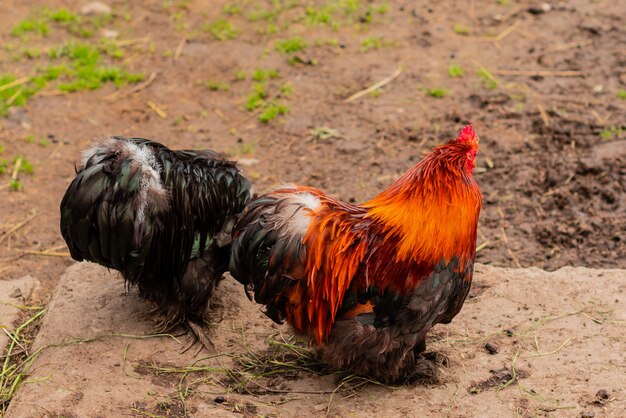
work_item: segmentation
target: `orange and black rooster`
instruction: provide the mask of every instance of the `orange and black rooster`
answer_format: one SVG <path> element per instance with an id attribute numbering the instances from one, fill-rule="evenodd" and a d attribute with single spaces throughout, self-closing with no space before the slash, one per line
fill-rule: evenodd
<path id="1" fill-rule="evenodd" d="M 288 186 L 274 190 L 249 203 L 235 227 L 230 267 L 231 274 L 254 293 L 255 300 L 266 306 L 266 314 L 277 323 L 288 322 L 298 334 L 311 338 L 320 346 L 323 359 L 334 367 L 373 377 L 385 382 L 400 382 L 415 377 L 417 360 L 425 348 L 426 333 L 437 323 L 448 323 L 458 314 L 470 289 L 475 258 L 477 225 L 482 198 L 473 174 L 479 139 L 471 126 L 466 126 L 455 139 L 438 147 L 387 189 L 370 201 L 360 205 L 345 204 L 313 187 Z"/>
<path id="2" fill-rule="evenodd" d="M 139 138 L 112 137 L 104 140 L 85 151 L 83 163 L 61 202 L 61 231 L 75 261 L 88 260 L 120 271 L 129 285 L 137 285 L 142 296 L 155 302 L 162 332 L 186 324 L 206 347 L 210 343 L 201 330 L 213 291 L 228 267 L 231 242 L 231 231 L 237 217 L 251 198 L 251 185 L 234 163 L 210 151 L 174 151 L 156 142 Z"/>

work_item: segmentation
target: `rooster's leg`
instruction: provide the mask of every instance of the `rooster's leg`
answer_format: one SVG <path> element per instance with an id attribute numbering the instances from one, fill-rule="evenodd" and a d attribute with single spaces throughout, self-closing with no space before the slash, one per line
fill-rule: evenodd
<path id="1" fill-rule="evenodd" d="M 413 349 L 416 356 L 417 355 L 423 353 L 426 349 L 426 343 L 425 339 L 423 339 L 417 343 Z"/>
<path id="2" fill-rule="evenodd" d="M 193 333 L 191 344 L 182 351 L 185 352 L 198 342 L 200 342 L 201 346 L 199 352 L 203 347 L 211 352 L 215 350 L 214 344 L 210 341 L 206 327 L 198 323 L 191 319 L 187 319 L 187 324 L 192 335 Z"/>

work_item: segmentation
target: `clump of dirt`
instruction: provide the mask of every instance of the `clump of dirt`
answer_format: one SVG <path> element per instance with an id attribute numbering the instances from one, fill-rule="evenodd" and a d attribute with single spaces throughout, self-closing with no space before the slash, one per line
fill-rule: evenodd
<path id="1" fill-rule="evenodd" d="M 588 402 L 591 405 L 602 407 L 606 406 L 607 404 L 611 402 L 611 394 L 605 389 L 600 389 L 596 392 L 595 396 L 592 401 Z"/>
<path id="2" fill-rule="evenodd" d="M 235 393 L 261 395 L 276 393 L 288 393 L 288 388 L 283 382 L 288 381 L 294 381 L 313 376 L 320 376 L 337 373 L 321 362 L 316 351 L 306 347 L 304 343 L 291 338 L 285 342 L 271 341 L 270 347 L 258 353 L 247 353 L 239 355 L 234 358 L 235 367 L 228 371 L 227 376 L 218 380 L 222 386 Z M 281 378 L 276 378 L 277 374 Z"/>
<path id="3" fill-rule="evenodd" d="M 78 418 L 80 417 L 76 414 L 72 412 L 64 411 L 63 411 L 57 416 L 67 418 Z"/>
<path id="4" fill-rule="evenodd" d="M 595 123 L 568 118 L 559 114 L 550 114 L 550 125 L 546 126 L 539 114 L 530 112 L 524 115 L 530 123 L 528 139 L 522 144 L 513 145 L 504 150 L 488 143 L 483 152 L 493 159 L 495 166 L 482 173 L 485 208 L 481 223 L 496 236 L 498 241 L 508 247 L 507 252 L 515 265 L 537 264 L 548 269 L 557 268 L 565 264 L 610 267 L 621 267 L 621 260 L 626 254 L 626 245 L 621 231 L 626 230 L 626 219 L 619 215 L 626 189 L 626 149 L 623 142 L 610 141 L 600 142 L 599 138 L 603 128 Z M 488 191 L 493 189 L 511 190 L 511 194 L 504 196 Z M 485 252 L 477 257 L 486 262 L 491 250 L 487 248 Z M 498 232 L 496 228 L 504 222 L 506 226 Z"/>
<path id="5" fill-rule="evenodd" d="M 191 413 L 195 412 L 196 408 L 191 408 L 187 411 L 178 398 L 173 400 L 159 401 L 151 409 L 146 402 L 140 401 L 133 402 L 130 406 L 131 416 L 143 417 L 145 416 L 166 417 L 170 418 L 187 416 L 187 413 Z"/>
<path id="6" fill-rule="evenodd" d="M 134 371 L 140 375 L 145 376 L 149 376 L 153 384 L 165 387 L 173 387 L 178 383 L 179 379 L 177 373 L 163 371 L 169 369 L 173 370 L 177 369 L 177 366 L 171 363 L 160 363 L 153 359 L 140 359 L 133 368 Z"/>
<path id="7" fill-rule="evenodd" d="M 232 412 L 239 413 L 245 416 L 252 417 L 257 415 L 258 411 L 258 407 L 250 402 L 244 401 L 236 401 L 231 404 L 227 401 L 222 404 L 225 406 Z"/>
<path id="8" fill-rule="evenodd" d="M 174 401 L 162 401 L 157 403 L 155 408 L 151 412 L 158 416 L 175 417 L 181 417 L 186 415 L 181 401 L 178 399 Z M 192 413 L 194 412 L 193 408 L 186 412 Z"/>
<path id="9" fill-rule="evenodd" d="M 528 372 L 522 369 L 515 369 L 514 372 L 509 368 L 504 367 L 497 370 L 489 370 L 492 376 L 482 381 L 474 383 L 467 389 L 470 394 L 477 394 L 485 390 L 497 388 L 502 388 L 506 385 L 515 384 L 520 379 L 526 378 L 530 375 Z"/>

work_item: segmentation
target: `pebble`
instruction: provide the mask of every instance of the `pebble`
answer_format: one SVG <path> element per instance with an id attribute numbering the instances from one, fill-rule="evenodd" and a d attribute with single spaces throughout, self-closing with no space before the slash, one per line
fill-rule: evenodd
<path id="1" fill-rule="evenodd" d="M 7 120 L 13 123 L 20 125 L 23 129 L 27 130 L 31 129 L 31 125 L 25 108 L 21 107 L 10 107 L 8 110 Z"/>
<path id="2" fill-rule="evenodd" d="M 90 2 L 86 4 L 79 10 L 82 15 L 102 15 L 109 14 L 113 11 L 110 6 L 104 3 L 97 1 L 93 1 L 95 2 Z"/>
<path id="3" fill-rule="evenodd" d="M 119 36 L 119 32 L 115 30 L 107 29 L 103 29 L 102 32 L 101 31 L 103 37 L 110 39 L 114 39 L 118 37 Z"/>
<path id="4" fill-rule="evenodd" d="M 532 6 L 527 9 L 529 13 L 534 14 L 532 15 L 537 15 L 549 12 L 552 8 L 550 4 L 546 3 L 542 3 L 542 4 L 534 6 Z"/>
<path id="5" fill-rule="evenodd" d="M 499 350 L 497 346 L 493 345 L 490 343 L 486 343 L 484 347 L 486 347 L 485 348 L 489 354 L 493 355 L 497 354 Z"/>
<path id="6" fill-rule="evenodd" d="M 343 140 L 338 143 L 337 148 L 341 151 L 345 153 L 349 154 L 363 150 L 367 146 L 363 141 L 353 140 Z"/>
<path id="7" fill-rule="evenodd" d="M 609 398 L 609 394 L 607 390 L 603 389 L 601 389 L 597 391 L 596 396 L 597 398 L 605 400 Z"/>
<path id="8" fill-rule="evenodd" d="M 217 396 L 214 400 L 215 403 L 221 404 L 225 402 L 225 400 L 224 396 L 218 395 L 220 396 Z"/>
<path id="9" fill-rule="evenodd" d="M 242 166 L 251 166 L 256 164 L 259 163 L 259 160 L 254 158 L 242 158 L 237 160 L 237 163 Z"/>

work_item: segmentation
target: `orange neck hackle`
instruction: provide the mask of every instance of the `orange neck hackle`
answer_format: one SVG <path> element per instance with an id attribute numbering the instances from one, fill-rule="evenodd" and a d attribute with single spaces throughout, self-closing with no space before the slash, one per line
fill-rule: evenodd
<path id="1" fill-rule="evenodd" d="M 392 288 L 403 291 L 412 287 L 444 260 L 448 263 L 454 258 L 458 260 L 463 270 L 475 258 L 476 226 L 481 204 L 480 192 L 472 174 L 473 164 L 478 147 L 478 137 L 470 126 L 462 130 L 457 138 L 444 145 L 438 147 L 388 188 L 370 201 L 360 206 L 345 204 L 315 189 L 300 187 L 300 190 L 316 196 L 321 202 L 320 208 L 310 213 L 311 221 L 303 240 L 307 251 L 305 268 L 307 280 L 300 282 L 291 289 L 285 314 L 287 320 L 297 332 L 311 335 L 319 345 L 327 339 L 349 288 L 353 286 L 369 286 L 369 273 L 373 273 L 376 286 L 380 289 Z M 360 304 L 348 314 L 371 312 L 373 305 Z M 472 168 L 468 167 L 467 161 L 472 161 Z"/>
<path id="2" fill-rule="evenodd" d="M 368 210 L 368 216 L 379 222 L 388 238 L 396 237 L 398 244 L 395 261 L 402 262 L 413 260 L 426 261 L 436 266 L 442 259 L 448 263 L 453 256 L 458 256 L 463 264 L 475 254 L 476 225 L 481 205 L 481 195 L 472 173 L 474 167 L 479 139 L 470 124 L 461 131 L 456 139 L 436 148 L 421 161 L 407 172 L 386 190 L 364 205 Z"/>

